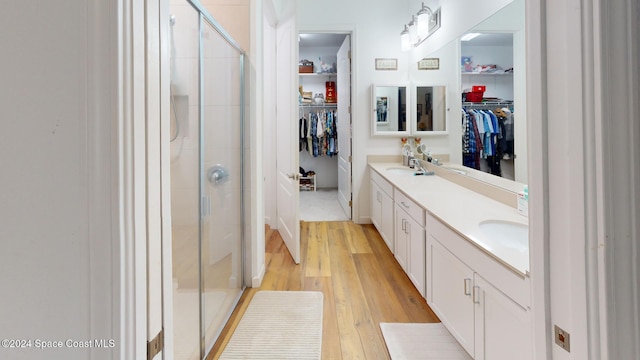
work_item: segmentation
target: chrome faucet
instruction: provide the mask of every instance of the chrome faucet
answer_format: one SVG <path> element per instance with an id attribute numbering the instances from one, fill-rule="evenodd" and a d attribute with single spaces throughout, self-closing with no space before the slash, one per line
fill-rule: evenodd
<path id="1" fill-rule="evenodd" d="M 412 158 L 410 162 L 410 165 L 417 170 L 416 174 L 414 175 L 432 175 L 436 174 L 432 171 L 429 171 L 424 168 L 420 160 L 416 158 Z"/>

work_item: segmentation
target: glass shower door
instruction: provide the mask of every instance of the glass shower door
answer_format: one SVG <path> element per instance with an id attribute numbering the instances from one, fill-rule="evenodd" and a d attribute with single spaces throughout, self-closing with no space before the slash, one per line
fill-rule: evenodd
<path id="1" fill-rule="evenodd" d="M 177 360 L 198 360 L 207 356 L 239 299 L 243 289 L 243 177 L 243 53 L 225 39 L 212 23 L 211 17 L 201 8 L 199 3 L 186 0 L 172 0 L 170 4 L 171 59 L 170 63 L 171 83 L 171 175 L 174 348 L 173 358 Z"/>
<path id="2" fill-rule="evenodd" d="M 215 341 L 238 300 L 243 288 L 242 269 L 242 245 L 243 229 L 242 192 L 243 188 L 242 97 L 242 55 L 226 41 L 207 20 L 203 18 L 201 42 L 201 87 L 202 91 L 201 104 L 202 119 L 201 126 L 201 164 L 202 168 L 201 191 L 203 210 L 201 233 L 202 314 L 203 338 L 207 353 Z"/>

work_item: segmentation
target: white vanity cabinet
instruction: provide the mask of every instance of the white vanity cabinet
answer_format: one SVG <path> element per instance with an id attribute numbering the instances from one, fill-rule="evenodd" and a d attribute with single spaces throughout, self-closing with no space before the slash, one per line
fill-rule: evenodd
<path id="1" fill-rule="evenodd" d="M 394 215 L 393 190 L 393 186 L 372 169 L 370 178 L 371 204 L 371 220 L 374 225 L 389 248 L 393 253 L 394 249 Z"/>
<path id="2" fill-rule="evenodd" d="M 474 283 L 475 349 L 474 360 L 513 359 L 519 359 L 532 360 L 531 349 L 532 344 L 530 312 L 519 305 L 476 273 L 474 274 Z"/>
<path id="3" fill-rule="evenodd" d="M 470 354 L 474 355 L 474 305 L 472 300 L 473 278 L 474 274 L 472 269 L 467 266 L 452 254 L 436 240 L 430 236 L 427 240 L 427 273 L 429 277 L 427 288 L 427 301 L 431 308 L 464 349 Z"/>
<path id="4" fill-rule="evenodd" d="M 394 188 L 395 214 L 395 249 L 394 254 L 398 262 L 405 271 L 416 288 L 425 297 L 425 210 L 401 192 Z"/>
<path id="5" fill-rule="evenodd" d="M 471 244 L 428 213 L 427 244 L 427 302 L 446 327 L 467 352 L 476 360 L 492 360 L 531 359 L 531 325 L 529 308 L 530 294 L 528 278 L 515 273 Z"/>

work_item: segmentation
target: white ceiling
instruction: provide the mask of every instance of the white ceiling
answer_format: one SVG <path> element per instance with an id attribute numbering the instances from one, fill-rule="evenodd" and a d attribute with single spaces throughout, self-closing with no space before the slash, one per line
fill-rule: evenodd
<path id="1" fill-rule="evenodd" d="M 346 34 L 321 34 L 316 33 L 312 34 L 299 34 L 299 47 L 340 47 L 345 39 Z"/>

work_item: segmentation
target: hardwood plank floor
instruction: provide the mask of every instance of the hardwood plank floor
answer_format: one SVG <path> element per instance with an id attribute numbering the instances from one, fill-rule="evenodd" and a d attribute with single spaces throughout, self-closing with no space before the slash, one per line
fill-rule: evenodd
<path id="1" fill-rule="evenodd" d="M 390 359 L 379 326 L 379 322 L 435 322 L 439 321 L 401 268 L 373 225 L 360 225 L 349 222 L 301 222 L 301 264 L 295 264 L 277 231 L 266 229 L 266 272 L 260 288 L 250 288 L 246 290 L 207 359 L 217 359 L 224 349 L 253 296 L 260 290 L 304 290 L 321 291 L 324 295 L 322 358 L 328 360 L 349 359 Z"/>

